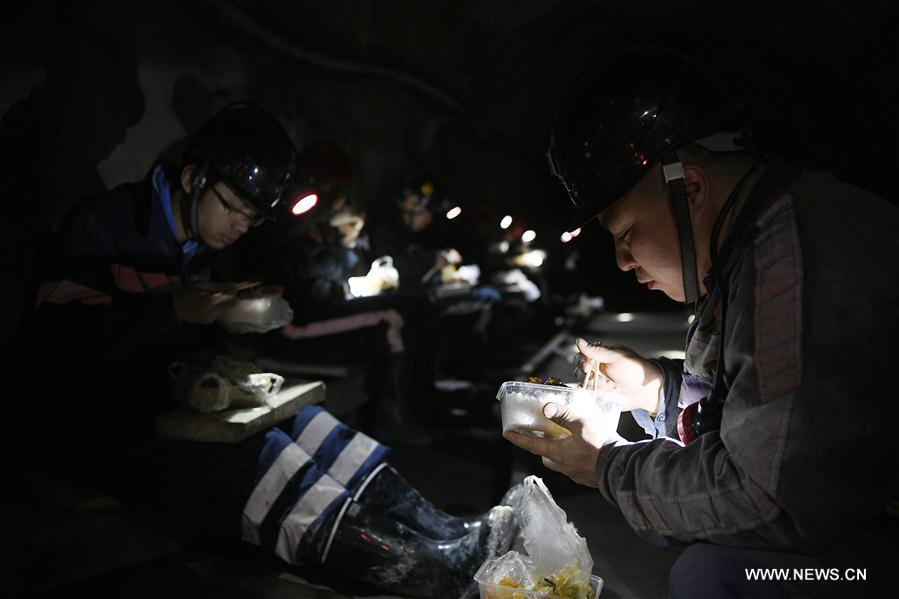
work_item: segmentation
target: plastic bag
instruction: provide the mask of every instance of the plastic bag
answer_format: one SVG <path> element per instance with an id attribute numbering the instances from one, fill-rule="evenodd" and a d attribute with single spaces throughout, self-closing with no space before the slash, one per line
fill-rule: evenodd
<path id="1" fill-rule="evenodd" d="M 383 256 L 373 261 L 369 271 L 365 276 L 349 277 L 347 281 L 348 291 L 347 300 L 356 297 L 369 297 L 378 295 L 384 291 L 397 288 L 399 284 L 399 273 L 393 265 L 393 259 L 389 256 Z"/>
<path id="2" fill-rule="evenodd" d="M 503 285 L 516 287 L 522 294 L 525 300 L 530 303 L 537 301 L 541 296 L 541 291 L 539 287 L 526 276 L 524 272 L 519 269 L 515 269 L 498 274 L 494 277 L 498 284 Z"/>
<path id="3" fill-rule="evenodd" d="M 485 588 L 504 587 L 537 593 L 521 595 L 528 596 L 561 597 L 567 599 L 588 599 L 596 595 L 595 582 L 591 585 L 591 577 L 593 562 L 585 540 L 567 520 L 566 514 L 554 501 L 551 494 L 541 479 L 533 475 L 526 478 L 521 489 L 517 489 L 514 499 L 514 508 L 519 521 L 520 533 L 516 549 L 498 558 L 486 561 L 475 575 L 475 579 Z"/>
<path id="4" fill-rule="evenodd" d="M 230 409 L 259 407 L 266 404 L 268 400 L 279 392 L 285 378 L 276 374 L 263 372 L 251 362 L 240 362 L 225 356 L 217 356 L 207 369 L 182 362 L 172 363 L 167 370 L 174 380 L 174 395 L 194 412 L 209 413 Z"/>
<path id="5" fill-rule="evenodd" d="M 216 373 L 226 378 L 232 383 L 231 392 L 231 406 L 236 408 L 241 407 L 252 407 L 263 405 L 279 391 L 284 381 L 283 377 L 274 373 L 262 372 L 253 362 L 242 362 L 220 354 L 212 361 L 211 366 Z"/>
<path id="6" fill-rule="evenodd" d="M 218 374 L 198 368 L 182 362 L 174 362 L 167 368 L 174 381 L 174 394 L 177 399 L 188 406 L 191 410 L 201 413 L 208 413 L 225 410 L 230 406 L 230 383 Z"/>

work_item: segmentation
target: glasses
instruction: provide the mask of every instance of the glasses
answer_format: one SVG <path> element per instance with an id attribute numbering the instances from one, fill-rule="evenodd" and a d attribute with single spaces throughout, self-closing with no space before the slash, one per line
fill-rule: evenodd
<path id="1" fill-rule="evenodd" d="M 229 216 L 231 215 L 235 215 L 246 224 L 252 227 L 260 225 L 265 219 L 261 214 L 256 213 L 250 214 L 232 206 L 220 193 L 214 186 L 210 186 L 211 191 L 214 193 Z"/>

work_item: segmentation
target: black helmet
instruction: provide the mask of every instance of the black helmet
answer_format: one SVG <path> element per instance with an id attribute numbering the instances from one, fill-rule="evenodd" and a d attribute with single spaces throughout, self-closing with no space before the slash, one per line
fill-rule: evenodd
<path id="1" fill-rule="evenodd" d="M 614 52 L 585 72 L 569 90 L 558 111 L 547 156 L 551 170 L 563 183 L 581 218 L 579 225 L 625 194 L 667 152 L 682 144 L 709 136 L 726 128 L 741 113 L 741 107 L 720 88 L 709 72 L 689 57 L 667 48 L 647 46 L 630 48 Z"/>
<path id="2" fill-rule="evenodd" d="M 215 115 L 191 137 L 184 158 L 184 164 L 197 164 L 198 170 L 192 195 L 190 224 L 196 233 L 196 205 L 206 186 L 217 180 L 224 182 L 266 219 L 274 219 L 275 207 L 287 192 L 295 170 L 296 152 L 284 129 L 274 116 L 256 105 L 246 102 L 237 102 L 227 106 Z"/>
<path id="3" fill-rule="evenodd" d="M 688 303 L 696 302 L 699 294 L 697 263 L 682 167 L 675 148 L 689 142 L 705 143 L 705 139 L 733 126 L 742 109 L 715 81 L 710 73 L 690 58 L 670 49 L 659 47 L 636 47 L 617 51 L 584 73 L 571 88 L 561 106 L 551 133 L 551 141 L 547 156 L 551 170 L 562 182 L 577 210 L 577 227 L 591 219 L 607 206 L 624 195 L 660 160 L 670 189 L 681 251 L 685 298 Z M 737 149 L 738 138 L 731 134 L 728 149 Z"/>

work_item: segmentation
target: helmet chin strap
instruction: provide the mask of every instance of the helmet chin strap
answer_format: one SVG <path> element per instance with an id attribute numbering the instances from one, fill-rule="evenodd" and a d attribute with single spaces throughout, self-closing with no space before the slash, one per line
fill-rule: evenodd
<path id="1" fill-rule="evenodd" d="M 670 150 L 662 156 L 663 173 L 670 190 L 678 233 L 680 249 L 685 297 L 685 304 L 695 304 L 699 298 L 699 286 L 696 255 L 688 201 L 684 180 L 684 170 L 675 150 Z"/>
<path id="2" fill-rule="evenodd" d="M 184 227 L 188 240 L 203 242 L 199 235 L 199 222 L 198 209 L 201 198 L 207 183 L 206 171 L 208 164 L 208 160 L 204 162 L 192 179 L 191 190 L 188 195 L 187 202 L 182 203 L 181 208 L 182 223 Z"/>

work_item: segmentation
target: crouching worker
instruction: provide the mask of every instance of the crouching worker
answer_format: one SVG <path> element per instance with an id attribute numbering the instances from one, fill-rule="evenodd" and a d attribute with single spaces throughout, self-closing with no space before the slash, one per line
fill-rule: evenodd
<path id="1" fill-rule="evenodd" d="M 322 410 L 309 407 L 283 426 L 235 444 L 165 441 L 156 436 L 155 419 L 177 407 L 165 367 L 186 354 L 220 346 L 226 334 L 223 328 L 210 326 L 235 302 L 235 284 L 209 282 L 213 255 L 271 215 L 293 181 L 295 151 L 283 128 L 270 114 L 253 105 L 239 102 L 220 111 L 190 139 L 183 166 L 155 164 L 143 182 L 128 184 L 79 204 L 67 218 L 50 250 L 35 301 L 37 307 L 24 328 L 19 379 L 29 385 L 28 422 L 40 422 L 40 444 L 24 430 L 16 456 L 24 446 L 30 464 L 110 494 L 130 504 L 184 520 L 216 534 L 244 539 L 269 550 L 289 563 L 319 563 L 393 594 L 450 597 L 471 594 L 471 576 L 483 560 L 507 549 L 515 530 L 510 508 L 501 507 L 469 522 L 450 517 L 426 501 L 384 462 L 388 449 L 361 433 L 348 429 Z"/>

